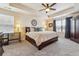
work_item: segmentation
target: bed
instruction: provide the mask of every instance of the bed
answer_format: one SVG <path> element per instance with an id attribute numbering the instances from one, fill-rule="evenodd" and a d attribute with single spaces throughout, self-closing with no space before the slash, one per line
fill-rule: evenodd
<path id="1" fill-rule="evenodd" d="M 39 49 L 37 50 L 40 50 L 45 47 L 52 43 L 57 41 L 58 40 L 58 36 L 56 32 L 52 31 L 47 31 L 43 32 L 32 32 L 26 33 L 26 40 L 28 41 L 33 45 Z"/>

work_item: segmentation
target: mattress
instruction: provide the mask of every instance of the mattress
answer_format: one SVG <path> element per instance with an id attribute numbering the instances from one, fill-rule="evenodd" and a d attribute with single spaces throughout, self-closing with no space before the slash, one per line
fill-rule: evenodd
<path id="1" fill-rule="evenodd" d="M 26 35 L 35 40 L 35 41 L 38 47 L 41 43 L 53 38 L 58 37 L 57 33 L 53 31 L 46 31 L 44 32 L 32 32 L 26 33 Z"/>

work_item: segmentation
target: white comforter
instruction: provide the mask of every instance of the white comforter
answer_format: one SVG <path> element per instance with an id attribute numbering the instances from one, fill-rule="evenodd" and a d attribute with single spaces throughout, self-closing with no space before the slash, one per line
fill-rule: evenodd
<path id="1" fill-rule="evenodd" d="M 35 40 L 38 47 L 42 42 L 44 42 L 48 40 L 58 36 L 56 32 L 52 31 L 46 31 L 44 32 L 32 32 L 26 33 L 26 35 Z"/>

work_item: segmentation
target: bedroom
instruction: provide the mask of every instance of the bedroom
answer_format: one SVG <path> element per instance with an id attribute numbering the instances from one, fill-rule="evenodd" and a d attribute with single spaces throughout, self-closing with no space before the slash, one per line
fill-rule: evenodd
<path id="1" fill-rule="evenodd" d="M 78 22 L 78 15 L 79 13 L 78 12 L 79 8 L 75 6 L 78 5 L 79 7 L 79 4 L 77 3 L 47 3 L 48 4 L 40 3 L 3 3 L 1 4 L 0 5 L 0 22 L 1 20 L 0 26 L 1 24 L 0 30 L 1 34 L 3 31 L 3 34 L 8 33 L 8 35 L 9 35 L 7 39 L 3 38 L 1 38 L 6 40 L 3 40 L 7 42 L 8 43 L 3 42 L 2 46 L 4 51 L 3 56 L 12 56 L 10 55 L 18 56 L 22 55 L 26 56 L 31 55 L 29 56 L 36 55 L 34 56 L 38 55 L 42 56 L 45 55 L 49 56 L 53 55 L 51 56 L 58 55 L 79 55 L 77 51 L 75 50 L 78 50 L 79 48 L 75 48 L 78 47 L 79 47 L 79 44 L 76 43 L 79 43 L 78 37 L 78 33 L 77 32 L 75 36 L 74 34 L 75 30 L 74 28 L 78 28 L 77 24 Z M 21 42 L 15 41 L 13 40 L 9 41 L 10 38 L 14 38 L 17 40 L 16 38 L 22 39 L 18 41 L 20 41 Z M 18 32 L 21 35 L 19 36 L 15 33 L 17 33 Z M 49 8 L 49 10 L 45 9 L 43 8 Z M 75 31 L 79 32 L 78 29 Z M 13 37 L 10 35 L 14 35 L 15 36 Z M 75 19 L 77 20 L 77 21 L 72 20 Z M 5 20 L 8 19 L 8 21 Z M 72 27 L 71 25 L 72 23 Z M 9 26 L 10 24 L 10 28 Z M 76 35 L 76 39 L 75 37 Z M 52 7 L 49 7 L 50 6 Z M 52 8 L 54 9 L 51 9 Z M 44 10 L 41 10 L 42 9 Z M 7 26 L 4 26 L 5 25 Z M 15 34 L 17 35 L 15 35 L 14 34 Z M 55 41 L 57 42 L 54 42 Z M 75 51 L 75 54 L 74 52 Z"/>

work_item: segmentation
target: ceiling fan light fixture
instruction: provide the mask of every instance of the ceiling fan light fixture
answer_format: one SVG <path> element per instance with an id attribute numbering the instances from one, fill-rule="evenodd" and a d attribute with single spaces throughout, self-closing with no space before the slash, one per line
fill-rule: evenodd
<path id="1" fill-rule="evenodd" d="M 51 10 L 49 9 L 48 7 L 46 10 L 47 12 Z"/>

